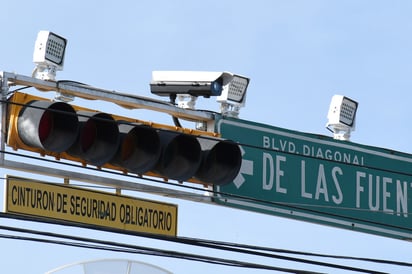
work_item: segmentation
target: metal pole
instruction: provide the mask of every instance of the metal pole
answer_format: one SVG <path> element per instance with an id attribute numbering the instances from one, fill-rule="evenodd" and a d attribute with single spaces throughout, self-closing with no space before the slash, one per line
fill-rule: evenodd
<path id="1" fill-rule="evenodd" d="M 4 74 L 3 72 L 0 72 L 1 93 L 0 114 L 1 119 L 0 123 L 0 165 L 1 167 L 4 163 L 5 157 L 5 153 L 3 153 L 5 150 L 5 144 L 7 136 L 7 128 L 6 124 L 7 120 L 7 94 L 9 90 L 8 79 Z"/>

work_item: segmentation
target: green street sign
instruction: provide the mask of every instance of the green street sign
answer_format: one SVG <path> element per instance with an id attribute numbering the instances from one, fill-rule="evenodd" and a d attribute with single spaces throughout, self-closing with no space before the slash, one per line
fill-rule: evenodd
<path id="1" fill-rule="evenodd" d="M 242 164 L 239 174 L 231 184 L 213 187 L 218 194 L 214 197 L 214 202 L 227 206 L 317 223 L 401 239 L 412 240 L 412 172 L 412 155 L 395 151 L 338 140 L 325 136 L 294 131 L 237 119 L 224 118 L 217 122 L 217 130 L 223 137 L 238 142 L 242 151 Z"/>

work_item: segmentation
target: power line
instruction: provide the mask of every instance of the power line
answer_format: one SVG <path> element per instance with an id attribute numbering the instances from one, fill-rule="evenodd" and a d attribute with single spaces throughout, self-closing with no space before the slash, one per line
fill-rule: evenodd
<path id="1" fill-rule="evenodd" d="M 39 222 L 57 225 L 61 225 L 81 227 L 87 229 L 96 229 L 107 232 L 147 238 L 159 240 L 167 241 L 189 245 L 201 246 L 211 248 L 226 246 L 240 248 L 236 251 L 244 251 L 241 249 L 247 249 L 251 250 L 264 251 L 275 253 L 285 253 L 297 255 L 322 257 L 326 258 L 330 258 L 350 260 L 366 261 L 383 264 L 390 264 L 400 266 L 412 267 L 412 263 L 397 261 L 385 260 L 359 257 L 336 255 L 325 254 L 309 252 L 305 252 L 261 246 L 250 245 L 205 239 L 195 238 L 180 236 L 173 237 L 148 233 L 132 231 L 126 231 L 121 229 L 106 227 L 100 227 L 96 228 L 96 226 L 88 224 L 79 224 L 67 221 L 60 221 L 47 218 L 31 216 L 26 216 L 18 214 L 0 212 L 0 218 L 6 218 L 24 221 Z M 1 225 L 0 229 L 2 229 Z"/>
<path id="2" fill-rule="evenodd" d="M 76 224 L 68 222 L 55 221 L 48 219 L 10 214 L 2 213 L 0 217 L 7 218 L 15 218 L 21 220 L 40 222 L 45 222 L 53 224 L 60 224 L 71 226 L 76 226 L 88 229 L 97 229 L 100 231 L 123 234 L 133 236 L 141 237 L 187 245 L 221 250 L 225 251 L 275 259 L 292 261 L 300 263 L 311 264 L 315 265 L 343 269 L 352 271 L 365 272 L 360 269 L 353 270 L 356 268 L 341 265 L 331 264 L 322 262 L 309 260 L 293 257 L 278 255 L 275 253 L 285 253 L 304 256 L 318 257 L 348 260 L 352 260 L 365 261 L 380 264 L 388 264 L 407 267 L 412 267 L 412 264 L 399 261 L 381 260 L 369 258 L 346 256 L 331 255 L 305 252 L 281 249 L 258 246 L 209 240 L 203 239 L 183 237 L 174 237 L 137 232 L 125 231 L 119 229 L 103 227 L 98 227 L 87 224 Z M 17 232 L 30 233 L 33 231 L 19 228 L 13 228 L 0 226 L 0 229 L 11 230 Z M 38 235 L 50 237 L 54 237 L 59 234 L 49 233 L 51 232 L 36 231 L 35 234 Z M 84 240 L 84 238 L 78 238 L 74 236 L 66 236 L 64 237 L 70 237 L 71 240 Z M 369 273 L 368 269 L 365 273 Z"/>
<path id="3" fill-rule="evenodd" d="M 40 238 L 1 234 L 0 233 L 0 238 L 4 238 L 8 239 L 30 241 L 45 243 L 62 245 L 108 251 L 128 253 L 158 256 L 174 258 L 221 265 L 235 267 L 249 268 L 267 270 L 273 270 L 291 273 L 299 273 L 306 274 L 313 273 L 315 274 L 320 272 L 308 271 L 288 268 L 284 268 L 241 261 L 220 258 L 211 256 L 207 256 L 161 249 L 150 248 L 146 247 L 127 244 L 123 244 L 116 242 L 112 242 L 76 237 L 76 240 L 67 241 L 63 241 Z M 73 238 L 64 235 L 50 234 L 49 237 L 66 238 Z M 35 230 L 27 233 L 37 234 Z"/>
<path id="4" fill-rule="evenodd" d="M 10 237 L 15 239 L 36 241 L 49 243 L 69 245 L 90 248 L 90 246 L 84 244 L 80 244 L 79 242 L 96 244 L 100 246 L 92 246 L 96 249 L 103 248 L 104 250 L 126 252 L 132 249 L 132 253 L 139 252 L 149 252 L 148 255 L 154 255 L 161 254 L 170 257 L 182 259 L 191 259 L 204 262 L 222 264 L 232 266 L 237 266 L 260 269 L 275 270 L 293 273 L 314 273 L 301 270 L 297 271 L 296 269 L 287 269 L 270 266 L 224 259 L 215 257 L 191 254 L 168 250 L 164 250 L 127 244 L 116 242 L 93 239 L 41 231 L 4 226 L 0 226 L 0 229 L 23 233 L 27 233 L 41 236 L 65 239 L 72 242 L 63 242 L 55 240 L 14 236 L 4 234 L 0 236 L 4 238 Z M 230 249 L 215 245 L 214 246 L 196 245 L 197 246 L 207 247 L 215 249 L 240 253 L 246 253 L 250 255 L 269 257 L 282 260 L 287 260 L 296 262 L 346 270 L 367 273 L 386 273 L 383 272 L 367 269 L 314 261 L 310 260 L 283 256 L 266 254 L 257 252 L 247 252 L 234 248 Z M 110 249 L 110 247 L 121 248 L 121 250 L 117 249 L 116 250 Z"/>

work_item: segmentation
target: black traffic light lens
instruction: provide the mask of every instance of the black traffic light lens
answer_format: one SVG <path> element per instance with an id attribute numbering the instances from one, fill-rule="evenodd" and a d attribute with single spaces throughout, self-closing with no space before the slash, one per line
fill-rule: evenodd
<path id="1" fill-rule="evenodd" d="M 119 143 L 119 130 L 116 122 L 111 115 L 105 113 L 95 112 L 79 111 L 77 113 L 79 118 L 80 133 L 75 143 L 68 149 L 67 153 L 74 156 L 84 159 L 88 163 L 99 167 L 110 161 L 117 151 Z"/>
<path id="2" fill-rule="evenodd" d="M 239 146 L 234 142 L 226 140 L 216 140 L 198 137 L 198 139 L 202 148 L 202 162 L 194 177 L 204 182 L 216 185 L 223 185 L 232 182 L 239 172 L 241 165 L 242 158 Z"/>
<path id="3" fill-rule="evenodd" d="M 201 150 L 199 142 L 194 136 L 176 132 L 160 131 L 159 133 L 162 150 L 160 159 L 154 170 L 156 172 L 168 178 L 180 181 L 184 181 L 192 177 L 199 167 L 201 159 Z"/>
<path id="4" fill-rule="evenodd" d="M 139 124 L 139 125 L 123 123 L 123 122 L 119 124 L 120 138 L 120 144 L 116 154 L 110 163 L 117 166 L 125 168 L 127 171 L 139 174 L 141 174 L 153 169 L 159 159 L 161 150 L 159 136 L 156 129 Z"/>

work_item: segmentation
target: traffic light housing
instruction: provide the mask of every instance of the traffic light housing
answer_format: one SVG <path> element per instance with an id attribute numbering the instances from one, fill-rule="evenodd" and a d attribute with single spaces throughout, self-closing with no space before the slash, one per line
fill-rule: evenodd
<path id="1" fill-rule="evenodd" d="M 7 144 L 15 150 L 20 149 L 54 157 L 58 160 L 65 159 L 100 168 L 106 168 L 128 173 L 153 176 L 180 181 L 188 181 L 196 183 L 222 185 L 232 182 L 239 172 L 241 163 L 241 154 L 239 146 L 232 141 L 220 139 L 215 133 L 175 127 L 166 125 L 152 123 L 106 113 L 71 105 L 64 102 L 57 102 L 23 93 L 16 92 L 8 99 L 7 130 Z"/>

